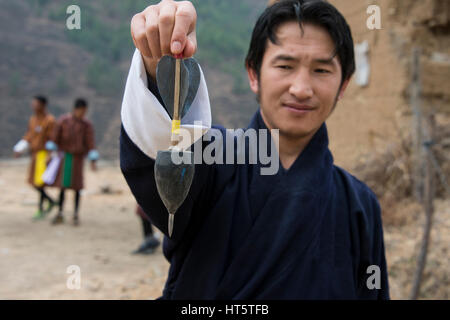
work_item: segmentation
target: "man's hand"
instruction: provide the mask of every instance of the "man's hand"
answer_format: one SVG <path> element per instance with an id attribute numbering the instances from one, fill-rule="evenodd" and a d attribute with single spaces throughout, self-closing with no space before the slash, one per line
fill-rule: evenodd
<path id="1" fill-rule="evenodd" d="M 136 47 L 141 52 L 147 72 L 154 80 L 156 77 L 156 68 L 160 58 L 165 55 L 175 55 L 182 54 L 185 59 L 193 56 L 197 49 L 197 43 L 195 30 L 197 17 L 195 8 L 190 1 L 182 1 L 176 2 L 172 0 L 163 0 L 159 4 L 149 6 L 143 11 L 135 15 L 131 21 L 131 34 Z"/>

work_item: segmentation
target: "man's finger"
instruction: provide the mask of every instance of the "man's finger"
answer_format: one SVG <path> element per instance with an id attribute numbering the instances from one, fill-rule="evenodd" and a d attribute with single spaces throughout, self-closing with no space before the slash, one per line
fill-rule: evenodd
<path id="1" fill-rule="evenodd" d="M 166 55 L 171 53 L 170 47 L 173 29 L 174 28 L 176 8 L 175 3 L 170 3 L 170 2 L 165 5 L 161 7 L 159 14 L 159 28 L 160 46 L 162 55 Z"/>
<path id="2" fill-rule="evenodd" d="M 175 23 L 172 36 L 171 43 L 171 50 L 172 54 L 179 54 L 183 52 L 185 48 L 187 39 L 187 35 L 191 33 L 195 29 L 196 17 L 196 13 L 194 8 L 191 3 L 187 2 L 182 2 L 177 8 L 175 16 Z"/>
<path id="3" fill-rule="evenodd" d="M 146 36 L 145 27 L 145 17 L 141 14 L 137 14 L 132 18 L 131 27 L 131 33 L 133 41 L 136 47 L 137 48 L 138 48 L 142 55 L 148 57 L 152 57 L 150 49 L 148 45 Z"/>
<path id="4" fill-rule="evenodd" d="M 188 58 L 193 56 L 197 50 L 197 43 L 195 31 L 193 31 L 189 36 L 188 34 L 188 39 L 185 46 L 183 53 L 183 57 Z"/>
<path id="5" fill-rule="evenodd" d="M 145 15 L 145 29 L 147 41 L 149 47 L 153 58 L 160 58 L 161 54 L 159 34 L 158 20 L 159 20 L 158 16 L 159 12 L 155 9 L 156 10 L 149 10 Z"/>

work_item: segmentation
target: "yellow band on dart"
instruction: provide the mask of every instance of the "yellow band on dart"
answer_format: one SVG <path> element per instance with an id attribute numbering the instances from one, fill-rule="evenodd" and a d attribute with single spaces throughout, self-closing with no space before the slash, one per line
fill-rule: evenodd
<path id="1" fill-rule="evenodd" d="M 179 132 L 181 121 L 182 120 L 172 120 L 172 133 L 176 133 L 178 134 Z"/>

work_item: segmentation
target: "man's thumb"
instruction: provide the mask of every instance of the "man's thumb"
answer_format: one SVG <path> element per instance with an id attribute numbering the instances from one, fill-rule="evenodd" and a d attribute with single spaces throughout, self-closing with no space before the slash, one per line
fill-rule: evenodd
<path id="1" fill-rule="evenodd" d="M 172 54 L 176 55 L 181 53 L 183 50 L 183 45 L 181 41 L 177 40 L 176 40 L 172 42 L 171 46 L 171 50 Z"/>

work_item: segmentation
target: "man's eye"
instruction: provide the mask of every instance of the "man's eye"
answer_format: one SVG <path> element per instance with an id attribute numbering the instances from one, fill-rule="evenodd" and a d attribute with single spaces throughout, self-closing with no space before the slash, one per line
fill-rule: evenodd
<path id="1" fill-rule="evenodd" d="M 276 67 L 280 69 L 288 70 L 292 69 L 292 67 L 287 65 L 280 65 Z"/>
<path id="2" fill-rule="evenodd" d="M 316 69 L 315 72 L 320 73 L 330 73 L 330 71 L 325 69 Z"/>

